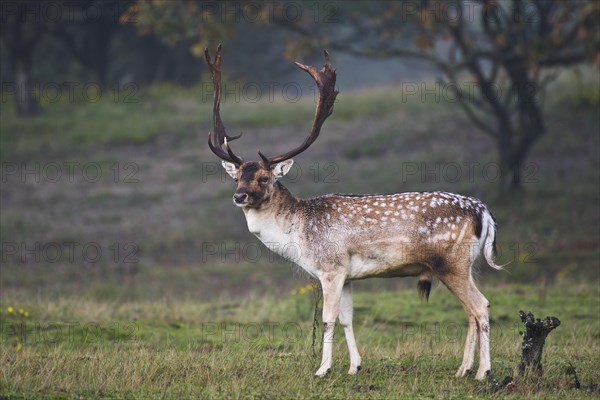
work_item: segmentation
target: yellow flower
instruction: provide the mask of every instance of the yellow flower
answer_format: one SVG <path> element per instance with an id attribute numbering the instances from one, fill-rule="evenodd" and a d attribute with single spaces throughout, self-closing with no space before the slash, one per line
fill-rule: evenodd
<path id="1" fill-rule="evenodd" d="M 17 343 L 16 347 L 16 351 L 17 351 L 21 350 L 23 346 L 22 345 L 21 343 Z"/>
<path id="2" fill-rule="evenodd" d="M 22 308 L 19 309 L 19 314 L 23 315 L 24 313 L 24 309 Z"/>
<path id="3" fill-rule="evenodd" d="M 25 318 L 26 317 L 30 316 L 29 315 L 29 314 L 26 310 L 24 313 Z"/>
<path id="4" fill-rule="evenodd" d="M 7 308 L 7 312 L 10 314 L 12 314 L 14 312 L 14 308 L 12 306 L 8 306 Z"/>
<path id="5" fill-rule="evenodd" d="M 571 272 L 577 269 L 577 264 L 574 262 L 570 262 L 572 263 L 568 264 L 560 269 L 556 275 L 557 279 L 559 280 L 563 280 L 563 279 L 571 274 Z"/>
<path id="6" fill-rule="evenodd" d="M 301 295 L 312 292 L 314 289 L 313 285 L 311 284 L 307 284 L 309 285 L 301 286 L 296 288 L 291 291 L 291 295 Z"/>

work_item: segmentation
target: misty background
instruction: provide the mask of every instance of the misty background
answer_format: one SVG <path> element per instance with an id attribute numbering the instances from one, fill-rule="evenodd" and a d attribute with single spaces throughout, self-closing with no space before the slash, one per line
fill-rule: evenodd
<path id="1" fill-rule="evenodd" d="M 247 230 L 242 213 L 231 202 L 234 186 L 206 144 L 206 133 L 212 129 L 212 87 L 202 52 L 223 43 L 224 92 L 221 114 L 230 134 L 244 134 L 233 146 L 245 159 L 258 159 L 257 150 L 270 154 L 286 151 L 302 141 L 313 119 L 315 83 L 291 61 L 322 66 L 322 48 L 329 49 L 337 73 L 338 103 L 317 142 L 298 159 L 284 183 L 296 196 L 307 197 L 331 193 L 382 193 L 419 190 L 445 190 L 478 197 L 491 206 L 499 222 L 500 263 L 509 262 L 508 273 L 490 276 L 493 281 L 554 282 L 569 278 L 599 281 L 599 151 L 598 7 L 596 2 L 554 3 L 524 2 L 524 9 L 507 0 L 485 15 L 486 2 L 276 2 L 271 5 L 256 2 L 108 1 L 5 1 L 1 10 L 1 183 L 2 297 L 21 292 L 54 295 L 73 293 L 112 298 L 139 298 L 162 295 L 202 298 L 267 290 L 284 294 L 307 279 L 294 267 L 268 252 Z M 360 282 L 356 288 L 413 286 L 414 282 L 395 279 Z M 505 94 L 497 101 L 488 99 L 485 83 Z"/>

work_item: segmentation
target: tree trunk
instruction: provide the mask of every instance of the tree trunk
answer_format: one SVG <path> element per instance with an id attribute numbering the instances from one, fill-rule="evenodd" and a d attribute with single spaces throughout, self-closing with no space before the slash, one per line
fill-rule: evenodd
<path id="1" fill-rule="evenodd" d="M 500 145 L 499 148 L 499 169 L 500 169 L 499 186 L 500 196 L 513 193 L 522 189 L 520 175 L 521 168 L 524 160 L 520 160 L 516 158 L 513 149 Z"/>
<path id="2" fill-rule="evenodd" d="M 506 134 L 500 138 L 498 145 L 498 151 L 500 175 L 499 180 L 500 195 L 515 193 L 523 189 L 523 167 L 534 141 L 512 140 L 513 135 Z"/>
<path id="3" fill-rule="evenodd" d="M 498 147 L 501 173 L 501 195 L 515 192 L 522 189 L 523 167 L 531 149 L 536 142 L 545 132 L 545 126 L 540 107 L 539 98 L 539 87 L 536 81 L 530 77 L 526 64 L 521 60 L 507 62 L 504 66 L 512 82 L 514 93 L 516 100 L 513 109 L 509 106 L 503 106 L 501 112 L 495 112 L 499 123 Z M 509 123 L 506 118 L 511 119 Z"/>
<path id="4" fill-rule="evenodd" d="M 87 28 L 91 31 L 86 39 L 84 53 L 86 59 L 82 63 L 88 68 L 91 73 L 93 81 L 105 89 L 108 85 L 108 75 L 110 55 L 110 47 L 113 35 L 118 26 L 114 21 L 103 21 L 97 22 L 93 28 Z"/>
<path id="5" fill-rule="evenodd" d="M 31 64 L 31 55 L 29 54 L 17 53 L 13 55 L 16 87 L 15 95 L 17 114 L 23 116 L 29 116 L 38 114 L 40 110 L 38 101 L 35 95 L 32 79 Z"/>

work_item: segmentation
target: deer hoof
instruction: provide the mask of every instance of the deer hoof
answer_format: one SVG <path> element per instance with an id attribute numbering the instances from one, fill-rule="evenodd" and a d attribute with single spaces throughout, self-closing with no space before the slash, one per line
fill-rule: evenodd
<path id="1" fill-rule="evenodd" d="M 477 380 L 481 381 L 486 379 L 488 370 L 479 370 L 476 375 L 475 378 Z"/>
<path id="2" fill-rule="evenodd" d="M 361 368 L 360 364 L 359 366 L 350 366 L 350 368 L 348 372 L 348 374 L 352 375 L 356 375 L 361 369 Z"/>

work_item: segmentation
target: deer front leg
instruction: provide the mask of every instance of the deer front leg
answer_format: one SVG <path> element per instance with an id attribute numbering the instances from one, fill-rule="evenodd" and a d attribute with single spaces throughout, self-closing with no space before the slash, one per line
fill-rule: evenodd
<path id="1" fill-rule="evenodd" d="M 340 302 L 345 279 L 345 275 L 333 275 L 327 275 L 321 278 L 321 284 L 323 292 L 323 312 L 322 316 L 323 322 L 323 351 L 321 364 L 315 375 L 322 378 L 329 370 L 332 364 L 332 352 L 335 322 L 338 317 L 340 308 Z"/>
<path id="2" fill-rule="evenodd" d="M 341 297 L 339 321 L 344 329 L 345 336 L 349 351 L 350 357 L 350 367 L 348 373 L 351 374 L 355 374 L 360 370 L 361 362 L 361 358 L 357 348 L 353 330 L 353 308 L 352 301 L 351 282 L 346 282 L 343 286 Z"/>

